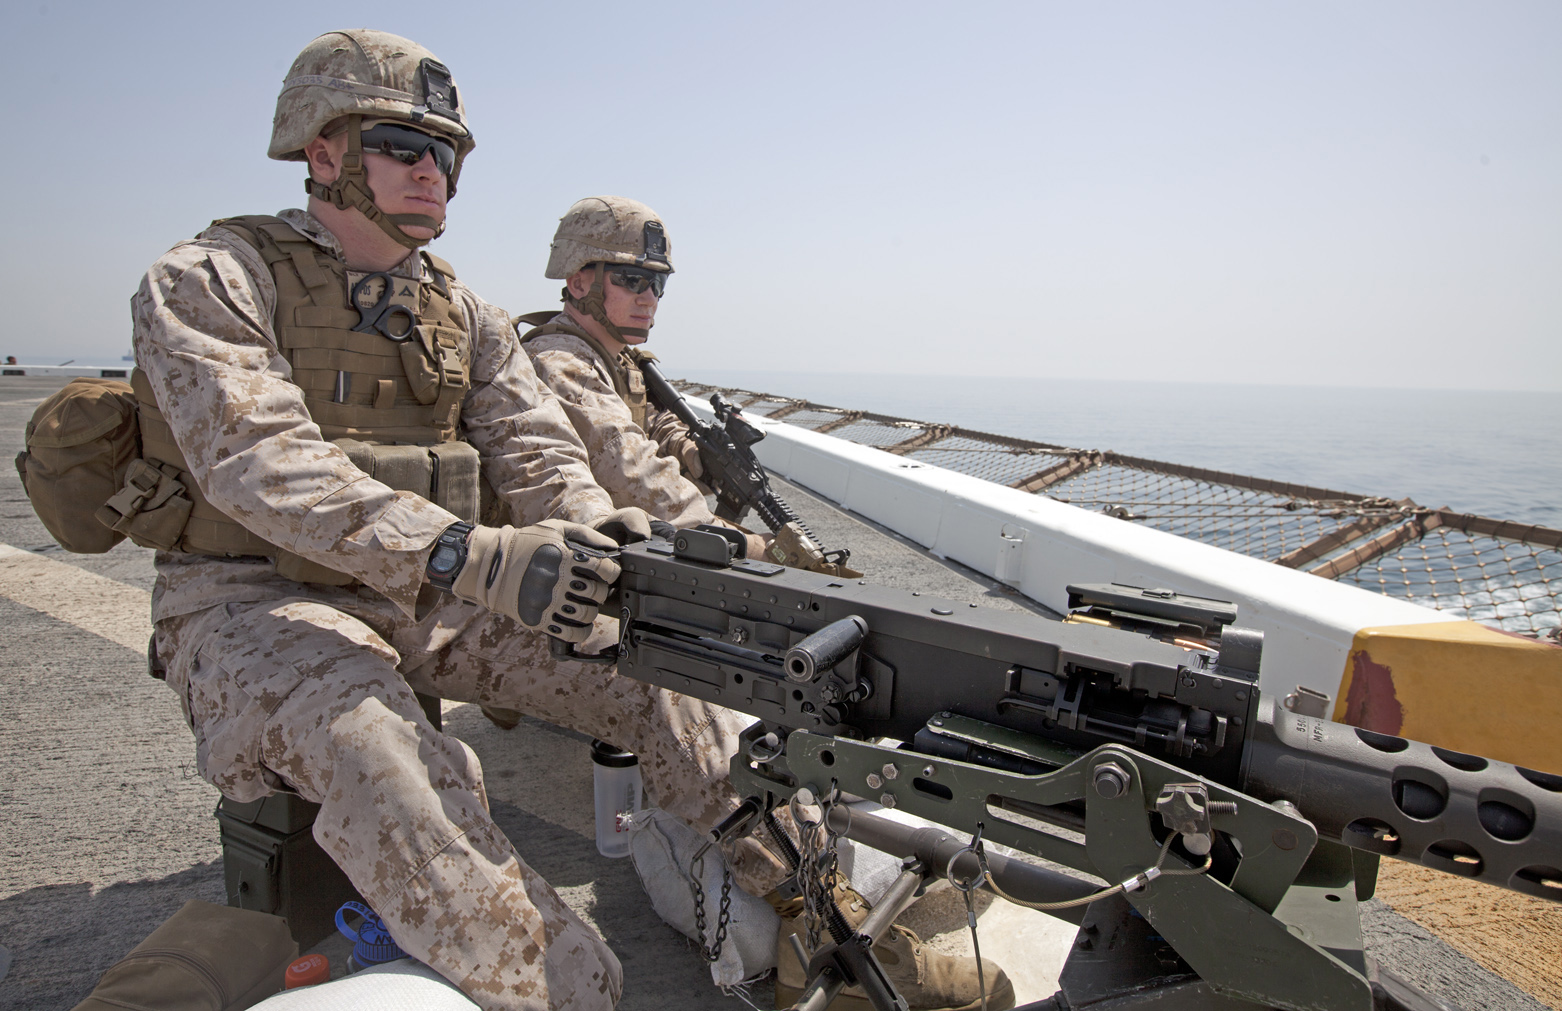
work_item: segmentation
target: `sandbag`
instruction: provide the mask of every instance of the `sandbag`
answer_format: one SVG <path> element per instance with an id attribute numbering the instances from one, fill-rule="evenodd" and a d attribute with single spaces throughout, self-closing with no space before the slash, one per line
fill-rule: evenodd
<path id="1" fill-rule="evenodd" d="M 648 808 L 629 818 L 631 857 L 654 909 L 666 923 L 698 943 L 694 902 L 689 883 L 690 861 L 706 840 L 681 820 L 657 808 Z M 727 936 L 718 960 L 711 965 L 712 980 L 720 987 L 735 986 L 775 967 L 780 917 L 766 900 L 749 895 L 734 883 L 730 889 L 730 917 Z M 713 939 L 719 916 L 725 858 L 715 846 L 705 852 L 701 885 L 704 890 L 708 945 Z"/>
<path id="2" fill-rule="evenodd" d="M 192 899 L 106 972 L 92 992 L 74 1011 L 242 1011 L 283 989 L 286 968 L 299 953 L 284 918 Z"/>

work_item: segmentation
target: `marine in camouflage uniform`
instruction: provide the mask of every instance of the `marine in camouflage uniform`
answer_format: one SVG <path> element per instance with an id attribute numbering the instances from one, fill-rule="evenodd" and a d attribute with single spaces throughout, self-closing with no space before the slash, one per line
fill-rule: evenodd
<path id="1" fill-rule="evenodd" d="M 585 452 L 558 402 L 538 380 L 504 313 L 483 302 L 419 247 L 443 227 L 443 199 L 400 199 L 386 181 L 412 191 L 433 178 L 447 197 L 472 142 L 449 72 L 417 44 L 379 32 L 357 31 L 322 35 L 293 64 L 279 102 L 271 156 L 339 168 L 335 179 L 310 180 L 310 210 L 218 224 L 167 253 L 150 269 L 132 303 L 146 457 L 185 484 L 195 504 L 187 530 L 156 557 L 155 646 L 196 737 L 199 772 L 238 802 L 288 789 L 321 806 L 313 831 L 407 952 L 431 965 L 484 1008 L 610 1008 L 620 996 L 623 975 L 612 951 L 517 854 L 489 816 L 479 761 L 466 745 L 431 726 L 413 692 L 515 708 L 635 751 L 653 801 L 705 830 L 738 803 L 725 774 L 744 717 L 614 675 L 611 667 L 554 660 L 539 627 L 598 651 L 616 639 L 616 624 L 595 612 L 618 567 L 595 550 L 611 543 L 590 527 L 643 528 L 592 480 Z M 372 478 L 349 457 L 348 435 L 370 441 L 382 416 L 386 426 L 431 418 L 430 444 L 473 446 L 498 507 L 524 528 L 473 526 L 423 495 Z M 374 249 L 385 291 L 421 291 L 404 317 L 419 323 L 411 359 L 406 333 L 386 339 L 347 326 L 370 315 L 346 266 Z M 776 857 L 750 839 L 730 853 L 739 885 L 761 895 L 783 877 Z M 563 574 L 540 584 L 535 561 L 551 551 Z M 411 361 L 432 363 L 433 387 L 424 390 Z M 321 299 L 300 305 L 300 284 Z"/>
<path id="2" fill-rule="evenodd" d="M 578 200 L 562 218 L 551 246 L 545 277 L 564 280 L 564 311 L 523 316 L 516 326 L 541 378 L 560 398 L 571 421 L 587 447 L 596 479 L 619 506 L 635 506 L 678 527 L 717 522 L 695 482 L 702 474 L 699 453 L 681 420 L 649 398 L 638 365 L 667 278 L 673 271 L 665 228 L 653 210 L 635 200 L 610 196 Z"/>

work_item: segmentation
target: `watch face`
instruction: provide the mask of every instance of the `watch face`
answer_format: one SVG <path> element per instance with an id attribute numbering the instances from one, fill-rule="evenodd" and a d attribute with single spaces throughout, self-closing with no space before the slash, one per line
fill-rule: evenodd
<path id="1" fill-rule="evenodd" d="M 439 545 L 431 556 L 429 566 L 432 571 L 443 574 L 453 570 L 460 559 L 460 553 L 453 547 L 446 545 Z"/>

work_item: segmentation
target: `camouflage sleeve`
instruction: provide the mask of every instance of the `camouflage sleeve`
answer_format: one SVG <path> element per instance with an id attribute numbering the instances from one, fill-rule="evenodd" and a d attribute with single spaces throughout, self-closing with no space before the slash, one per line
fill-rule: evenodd
<path id="1" fill-rule="evenodd" d="M 302 391 L 290 381 L 291 368 L 278 351 L 270 323 L 276 296 L 271 276 L 252 249 L 226 230 L 212 229 L 197 240 L 177 246 L 152 266 L 132 300 L 134 352 L 198 486 L 215 506 L 267 541 L 362 580 L 411 615 L 424 573 L 428 546 L 457 517 L 417 495 L 392 490 L 355 468 L 344 453 L 325 439 L 305 409 Z"/>
<path id="2" fill-rule="evenodd" d="M 558 396 L 588 452 L 593 474 L 618 507 L 638 506 L 654 517 L 683 528 L 714 520 L 701 492 L 680 474 L 678 462 L 658 454 L 658 447 L 634 422 L 593 351 L 581 340 L 561 335 L 539 339 L 526 345 L 540 377 Z"/>
<path id="3" fill-rule="evenodd" d="M 698 479 L 704 475 L 697 446 L 694 442 L 686 425 L 677 415 L 653 402 L 647 404 L 647 435 L 656 442 L 662 455 L 679 462 L 687 476 Z"/>
<path id="4" fill-rule="evenodd" d="M 467 440 L 482 453 L 485 476 L 510 507 L 511 523 L 525 526 L 555 517 L 590 525 L 614 511 L 613 501 L 594 479 L 587 452 L 558 399 L 539 379 L 528 356 L 523 352 L 507 314 L 463 291 L 474 333 L 472 372 L 473 388 L 463 406 L 463 425 Z"/>

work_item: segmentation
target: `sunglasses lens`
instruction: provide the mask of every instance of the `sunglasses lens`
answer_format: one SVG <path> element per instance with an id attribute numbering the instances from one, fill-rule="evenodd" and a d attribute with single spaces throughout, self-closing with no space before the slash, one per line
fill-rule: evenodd
<path id="1" fill-rule="evenodd" d="M 408 165 L 415 165 L 427 154 L 431 153 L 436 166 L 442 174 L 451 175 L 455 165 L 455 148 L 449 142 L 412 129 L 390 124 L 382 124 L 362 133 L 363 150 L 384 154 Z"/>
<path id="2" fill-rule="evenodd" d="M 659 298 L 665 289 L 665 275 L 660 272 L 633 270 L 626 267 L 609 272 L 609 278 L 614 285 L 624 288 L 637 295 L 649 289 Z"/>
<path id="3" fill-rule="evenodd" d="M 612 283 L 633 293 L 638 294 L 644 291 L 648 284 L 648 279 L 639 275 L 631 274 L 626 271 L 614 271 L 611 276 Z"/>

